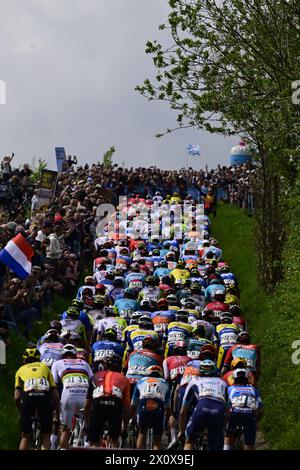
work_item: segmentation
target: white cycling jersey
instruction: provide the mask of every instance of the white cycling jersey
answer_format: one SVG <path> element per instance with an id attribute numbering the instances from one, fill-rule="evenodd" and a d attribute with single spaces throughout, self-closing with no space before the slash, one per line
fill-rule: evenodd
<path id="1" fill-rule="evenodd" d="M 217 377 L 194 377 L 190 382 L 187 387 L 183 400 L 183 402 L 190 402 L 194 395 L 198 400 L 206 398 L 212 399 L 220 402 L 227 403 L 228 401 L 228 388 L 226 383 L 221 378 Z"/>

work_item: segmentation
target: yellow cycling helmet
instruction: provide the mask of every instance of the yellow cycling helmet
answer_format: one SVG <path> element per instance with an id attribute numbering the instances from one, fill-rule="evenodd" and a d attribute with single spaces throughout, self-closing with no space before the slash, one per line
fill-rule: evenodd
<path id="1" fill-rule="evenodd" d="M 24 352 L 22 357 L 23 359 L 24 360 L 33 359 L 37 361 L 39 361 L 41 355 L 39 350 L 35 348 L 27 348 Z"/>
<path id="2" fill-rule="evenodd" d="M 231 362 L 230 366 L 232 370 L 238 368 L 247 368 L 247 363 L 245 359 L 244 358 L 236 357 Z"/>

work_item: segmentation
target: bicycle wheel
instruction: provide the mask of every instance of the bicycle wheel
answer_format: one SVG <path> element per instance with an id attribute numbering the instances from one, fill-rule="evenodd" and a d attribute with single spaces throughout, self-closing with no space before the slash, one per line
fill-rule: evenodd
<path id="1" fill-rule="evenodd" d="M 36 417 L 33 421 L 32 427 L 33 439 L 33 450 L 41 450 L 42 438 L 41 434 L 41 430 L 39 422 Z"/>
<path id="2" fill-rule="evenodd" d="M 154 445 L 153 434 L 153 430 L 152 428 L 148 428 L 146 438 L 146 449 L 149 450 L 153 450 Z"/>

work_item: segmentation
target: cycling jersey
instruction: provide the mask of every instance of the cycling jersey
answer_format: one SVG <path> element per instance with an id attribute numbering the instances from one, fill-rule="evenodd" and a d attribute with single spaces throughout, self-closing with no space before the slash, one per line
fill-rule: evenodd
<path id="1" fill-rule="evenodd" d="M 191 325 L 183 322 L 176 321 L 168 324 L 166 331 L 167 341 L 169 343 L 180 341 L 184 341 L 191 336 L 192 330 L 193 329 Z"/>
<path id="2" fill-rule="evenodd" d="M 98 362 L 106 358 L 112 357 L 115 353 L 116 354 L 122 358 L 123 358 L 124 350 L 123 346 L 116 342 L 105 340 L 102 340 L 95 342 L 92 347 L 92 356 L 93 362 Z"/>
<path id="3" fill-rule="evenodd" d="M 156 302 L 160 299 L 161 295 L 161 289 L 160 291 L 159 287 L 144 287 L 139 293 L 138 299 L 139 301 L 144 300 L 152 300 Z"/>
<path id="4" fill-rule="evenodd" d="M 55 362 L 52 366 L 51 371 L 56 384 L 62 384 L 63 388 L 62 395 L 62 399 L 71 396 L 78 395 L 82 395 L 85 397 L 89 385 L 89 381 L 92 377 L 93 373 L 89 365 L 84 361 L 80 359 L 62 359 Z"/>
<path id="5" fill-rule="evenodd" d="M 128 287 L 129 283 L 132 281 L 138 280 L 144 283 L 146 277 L 145 274 L 137 272 L 132 272 L 128 274 L 127 274 L 125 278 L 126 287 Z"/>
<path id="6" fill-rule="evenodd" d="M 158 277 L 169 276 L 171 271 L 171 269 L 162 267 L 157 268 L 154 272 L 153 275 Z"/>
<path id="7" fill-rule="evenodd" d="M 187 385 L 192 379 L 194 377 L 200 376 L 200 367 L 201 361 L 199 360 L 190 360 L 186 366 L 184 370 L 183 375 L 180 382 L 180 387 L 183 386 Z"/>
<path id="8" fill-rule="evenodd" d="M 176 268 L 171 271 L 170 276 L 173 281 L 184 280 L 188 279 L 190 276 L 190 272 L 188 271 L 189 270 Z"/>
<path id="9" fill-rule="evenodd" d="M 237 325 L 231 323 L 229 324 L 223 324 L 217 325 L 216 330 L 216 334 L 218 338 L 220 346 L 221 346 L 228 349 L 236 343 L 237 339 L 237 335 L 239 334 L 240 330 Z"/>
<path id="10" fill-rule="evenodd" d="M 191 360 L 190 357 L 186 356 L 174 355 L 176 356 L 171 356 L 165 359 L 163 363 L 164 376 L 165 380 L 173 382 L 178 382 L 181 378 L 187 365 Z"/>
<path id="11" fill-rule="evenodd" d="M 225 295 L 226 290 L 225 286 L 222 284 L 211 284 L 213 285 L 209 285 L 205 290 L 205 298 L 207 302 L 211 302 L 214 294 L 217 290 L 221 290 Z"/>
<path id="12" fill-rule="evenodd" d="M 84 327 L 81 321 L 77 319 L 66 318 L 61 320 L 60 321 L 60 322 L 62 326 L 61 336 L 64 336 L 64 334 L 71 333 L 78 333 L 85 342 L 87 340 L 86 336 L 86 332 Z"/>
<path id="13" fill-rule="evenodd" d="M 255 373 L 257 369 L 260 365 L 260 350 L 259 346 L 253 344 L 247 345 L 240 344 L 236 344 L 230 348 L 227 352 L 224 362 L 224 366 L 230 367 L 232 360 L 236 358 L 242 358 L 246 360 L 247 366 L 248 369 Z"/>
<path id="14" fill-rule="evenodd" d="M 37 349 L 39 350 L 41 355 L 40 359 L 40 363 L 41 362 L 45 364 L 49 367 L 51 368 L 52 364 L 56 361 L 62 358 L 62 350 L 64 346 L 62 343 L 56 342 L 57 343 L 51 342 L 44 342 L 44 343 L 40 345 Z"/>
<path id="15" fill-rule="evenodd" d="M 128 408 L 130 404 L 130 383 L 126 377 L 121 373 L 112 371 L 104 370 L 96 373 L 93 378 L 87 393 L 87 398 L 90 399 L 107 398 L 112 397 L 117 398 L 121 400 L 124 407 Z"/>
<path id="16" fill-rule="evenodd" d="M 160 407 L 167 409 L 171 409 L 170 391 L 168 383 L 162 378 L 149 377 L 145 377 L 137 382 L 134 391 L 131 403 L 133 406 L 138 407 L 138 414 L 143 408 L 147 411 L 153 411 Z"/>
<path id="17" fill-rule="evenodd" d="M 149 335 L 153 337 L 157 342 L 159 345 L 159 338 L 158 333 L 152 330 L 146 330 L 138 328 L 133 330 L 129 333 L 128 344 L 129 351 L 130 350 L 137 350 L 142 349 L 142 343 L 144 338 Z"/>
<path id="18" fill-rule="evenodd" d="M 155 365 L 162 366 L 162 358 L 157 354 L 151 351 L 147 350 L 140 350 L 138 351 L 133 351 L 129 356 L 127 360 L 125 365 L 125 369 L 127 369 L 126 377 L 131 381 L 129 382 L 135 382 L 141 378 L 147 376 L 147 370 L 150 366 Z"/>
<path id="19" fill-rule="evenodd" d="M 127 326 L 126 320 L 124 318 L 116 317 L 107 317 L 98 321 L 98 334 L 101 336 L 104 332 L 107 329 L 111 328 L 116 330 L 117 332 L 117 337 L 118 341 L 121 341 L 122 337 L 122 332 Z"/>
<path id="20" fill-rule="evenodd" d="M 197 403 L 199 400 L 209 398 L 209 399 L 218 401 L 223 403 L 227 403 L 228 399 L 228 389 L 226 384 L 221 378 L 217 377 L 196 377 L 191 380 L 187 387 L 184 397 L 183 401 L 183 405 L 189 405 L 193 403 L 191 402 Z"/>
<path id="21" fill-rule="evenodd" d="M 49 368 L 44 364 L 40 362 L 36 362 L 32 363 L 26 364 L 19 368 L 15 375 L 15 389 L 19 389 L 25 393 L 28 393 L 42 395 L 46 394 L 52 389 L 56 388 L 55 381 Z"/>
<path id="22" fill-rule="evenodd" d="M 201 348 L 205 345 L 209 345 L 207 344 L 213 345 L 211 341 L 210 341 L 205 338 L 198 338 L 200 339 L 193 338 L 189 338 L 187 341 L 187 356 L 191 359 L 198 359 L 200 355 Z"/>
<path id="23" fill-rule="evenodd" d="M 91 323 L 88 316 L 86 312 L 82 311 L 81 311 L 79 315 L 78 319 L 84 326 L 87 332 L 91 329 Z M 61 319 L 68 319 L 68 315 L 66 311 L 61 315 Z"/>
<path id="24" fill-rule="evenodd" d="M 152 321 L 154 326 L 154 331 L 163 336 L 165 332 L 169 323 L 174 322 L 175 318 L 175 314 L 172 311 L 169 310 L 165 311 L 156 311 L 151 314 Z"/>
<path id="25" fill-rule="evenodd" d="M 116 300 L 115 304 L 114 305 L 114 310 L 120 314 L 120 313 L 125 311 L 128 310 L 133 311 L 137 311 L 139 307 L 139 305 L 137 301 L 133 299 L 123 298 Z"/>
<path id="26" fill-rule="evenodd" d="M 198 320 L 193 321 L 192 326 L 193 328 L 199 325 L 200 325 L 204 326 L 206 331 L 205 333 L 206 339 L 207 339 L 212 342 L 216 341 L 215 340 L 215 329 L 213 325 L 205 320 L 200 319 Z"/>
<path id="27" fill-rule="evenodd" d="M 248 384 L 249 385 L 234 385 L 230 386 L 228 390 L 229 396 L 229 405 L 231 410 L 235 412 L 250 413 L 254 413 L 262 407 L 262 401 L 259 392 L 253 386 Z"/>

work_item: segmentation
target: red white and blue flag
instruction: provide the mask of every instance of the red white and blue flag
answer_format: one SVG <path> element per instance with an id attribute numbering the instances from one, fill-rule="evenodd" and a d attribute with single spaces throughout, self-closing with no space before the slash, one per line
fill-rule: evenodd
<path id="1" fill-rule="evenodd" d="M 24 237 L 20 234 L 9 241 L 5 247 L 0 253 L 0 260 L 20 278 L 25 280 L 31 272 L 32 264 L 31 259 L 34 254 L 34 250 Z"/>

